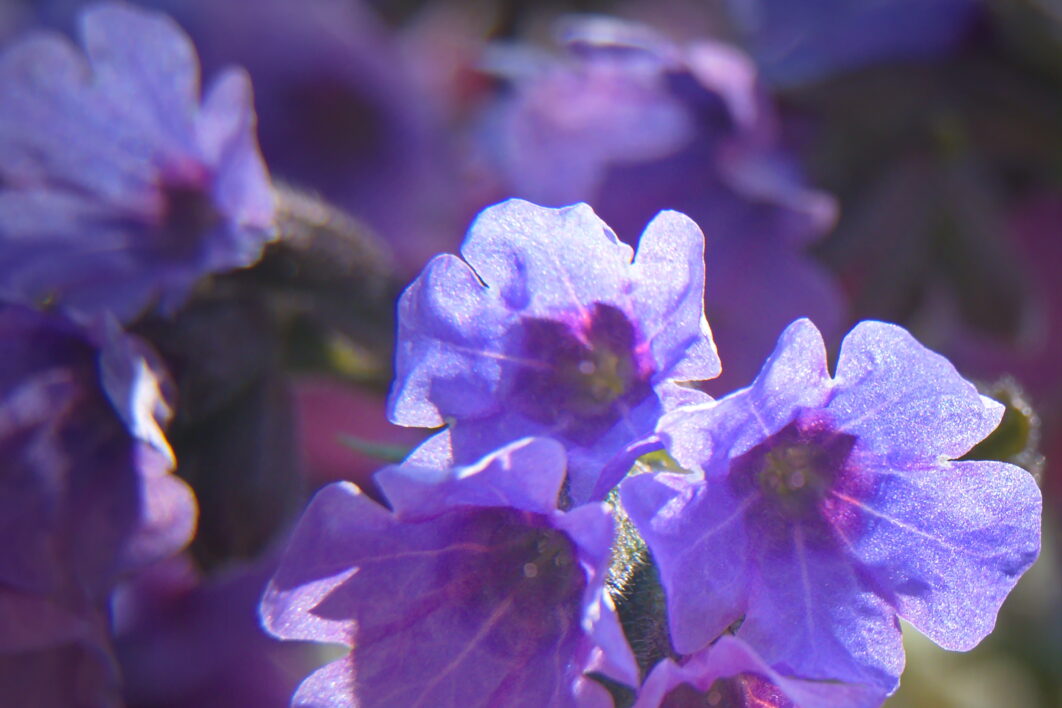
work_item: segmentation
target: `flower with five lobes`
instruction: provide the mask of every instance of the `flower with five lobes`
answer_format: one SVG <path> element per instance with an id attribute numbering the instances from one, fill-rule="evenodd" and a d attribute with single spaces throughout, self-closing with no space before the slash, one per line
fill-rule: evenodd
<path id="1" fill-rule="evenodd" d="M 662 212 L 646 228 L 632 263 L 632 251 L 584 204 L 554 210 L 513 199 L 485 210 L 475 221 L 461 249 L 463 260 L 447 253 L 433 259 L 400 299 L 396 375 L 389 402 L 390 419 L 403 426 L 450 426 L 426 442 L 411 458 L 436 464 L 466 464 L 511 441 L 525 436 L 546 435 L 563 442 L 568 451 L 571 498 L 577 503 L 602 497 L 626 470 L 661 415 L 679 403 L 708 398 L 676 382 L 709 379 L 719 375 L 720 365 L 704 313 L 704 236 L 692 221 L 677 212 Z"/>
<path id="2" fill-rule="evenodd" d="M 166 310 L 180 305 L 200 276 L 251 265 L 274 234 L 272 189 L 255 140 L 255 119 L 247 74 L 235 68 L 222 73 L 201 103 L 198 60 L 189 38 L 167 16 L 118 3 L 104 3 L 84 9 L 79 18 L 84 55 L 63 37 L 43 32 L 20 40 L 0 57 L 0 296 L 31 306 L 47 301 L 81 313 L 109 311 L 127 323 L 157 302 Z"/>
<path id="3" fill-rule="evenodd" d="M 787 676 L 877 684 L 888 691 L 894 689 L 904 661 L 897 615 L 904 618 L 945 649 L 969 650 L 991 631 L 1000 605 L 1039 552 L 1041 496 L 1033 477 L 1018 467 L 997 461 L 955 461 L 998 426 L 1004 406 L 983 397 L 942 357 L 922 347 L 903 328 L 878 322 L 862 322 L 844 338 L 834 377 L 827 372 L 825 347 L 818 331 L 808 320 L 797 320 L 783 333 L 775 350 L 752 385 L 713 403 L 673 411 L 658 426 L 669 452 L 694 475 L 635 475 L 622 484 L 622 503 L 654 556 L 666 594 L 669 625 L 675 650 L 680 654 L 696 653 L 740 619 L 738 634 L 772 667 Z"/>
<path id="4" fill-rule="evenodd" d="M 565 513 L 556 509 L 565 470 L 564 448 L 554 440 L 537 438 L 520 440 L 467 467 L 435 470 L 407 464 L 381 470 L 376 476 L 393 512 L 372 501 L 347 481 L 320 490 L 304 514 L 260 605 L 264 626 L 279 637 L 341 643 L 353 647 L 348 655 L 316 671 L 296 690 L 293 706 L 449 706 L 467 708 L 497 706 L 610 706 L 605 688 L 583 675 L 594 670 L 626 683 L 636 682 L 637 669 L 604 586 L 614 528 L 612 518 L 605 503 L 587 504 Z"/>

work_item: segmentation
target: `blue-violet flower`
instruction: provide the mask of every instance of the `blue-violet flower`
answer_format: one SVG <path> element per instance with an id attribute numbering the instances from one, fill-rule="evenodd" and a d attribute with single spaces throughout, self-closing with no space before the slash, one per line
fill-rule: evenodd
<path id="1" fill-rule="evenodd" d="M 955 461 L 997 426 L 1004 406 L 981 396 L 944 358 L 924 348 L 900 327 L 878 322 L 862 322 L 843 340 L 835 377 L 829 377 L 821 334 L 808 320 L 797 320 L 782 334 L 777 348 L 752 385 L 714 403 L 678 410 L 661 419 L 660 430 L 672 456 L 696 475 L 635 476 L 623 482 L 622 501 L 661 569 L 674 647 L 681 655 L 698 651 L 735 622 L 744 619 L 737 633 L 779 672 L 803 678 L 871 682 L 891 691 L 904 663 L 897 614 L 946 649 L 971 649 L 992 629 L 1000 604 L 1039 552 L 1041 496 L 1032 476 L 1016 466 L 996 461 Z"/>
<path id="2" fill-rule="evenodd" d="M 388 405 L 391 420 L 402 425 L 434 427 L 449 423 L 449 428 L 425 443 L 415 457 L 466 464 L 511 441 L 529 435 L 550 435 L 568 447 L 571 496 L 576 503 L 605 494 L 612 468 L 626 472 L 632 447 L 651 434 L 658 417 L 676 402 L 698 395 L 675 381 L 712 379 L 721 370 L 703 310 L 704 285 L 703 236 L 693 221 L 675 212 L 663 212 L 644 230 L 636 257 L 585 204 L 555 210 L 514 199 L 483 211 L 474 223 L 461 249 L 464 261 L 448 253 L 434 258 L 400 298 L 396 378 Z"/>
<path id="3" fill-rule="evenodd" d="M 637 670 L 604 587 L 614 529 L 612 518 L 604 503 L 588 504 L 566 513 L 556 509 L 565 470 L 564 449 L 556 440 L 537 438 L 518 441 L 470 467 L 438 470 L 406 464 L 381 470 L 376 477 L 394 512 L 373 502 L 348 481 L 321 489 L 307 509 L 263 598 L 261 612 L 265 626 L 279 637 L 341 643 L 352 647 L 350 654 L 319 669 L 302 683 L 292 701 L 297 706 L 537 706 L 610 705 L 606 690 L 583 673 L 596 670 L 625 683 L 636 681 Z"/>

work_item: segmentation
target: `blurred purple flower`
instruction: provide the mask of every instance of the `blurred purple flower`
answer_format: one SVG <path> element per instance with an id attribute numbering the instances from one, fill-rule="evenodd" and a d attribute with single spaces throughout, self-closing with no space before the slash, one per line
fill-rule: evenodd
<path id="1" fill-rule="evenodd" d="M 501 53 L 493 63 L 499 73 L 512 77 L 512 91 L 502 95 L 485 122 L 483 136 L 489 161 L 496 166 L 497 192 L 554 206 L 585 200 L 626 239 L 632 238 L 661 209 L 684 212 L 702 227 L 708 239 L 708 281 L 713 291 L 726 296 L 708 299 L 708 312 L 725 366 L 723 375 L 706 390 L 719 394 L 748 383 L 782 329 L 797 316 L 813 316 L 830 336 L 839 324 L 842 308 L 839 291 L 827 272 L 800 252 L 834 223 L 836 207 L 832 197 L 807 187 L 796 163 L 782 149 L 776 117 L 750 60 L 734 47 L 706 40 L 684 45 L 673 44 L 644 27 L 602 17 L 570 22 L 565 34 L 567 54 L 562 57 Z"/>
<path id="2" fill-rule="evenodd" d="M 764 72 L 774 83 L 789 84 L 813 81 L 885 61 L 906 61 L 936 56 L 951 50 L 970 33 L 980 12 L 981 0 L 879 0 L 872 2 L 853 2 L 849 0 L 728 0 L 730 14 L 745 37 Z"/>
<path id="3" fill-rule="evenodd" d="M 394 512 L 366 498 L 354 485 L 344 481 L 324 488 L 309 505 L 260 607 L 265 626 L 279 637 L 338 643 L 352 647 L 351 653 L 311 674 L 295 692 L 294 706 L 534 706 L 611 705 L 603 688 L 582 675 L 595 670 L 631 684 L 638 672 L 604 588 L 614 524 L 604 504 L 585 505 L 567 513 L 557 511 L 557 499 L 564 476 L 565 452 L 558 442 L 541 438 L 518 441 L 469 467 L 440 470 L 405 465 L 384 469 L 376 476 Z"/>
<path id="4" fill-rule="evenodd" d="M 997 426 L 1004 407 L 979 395 L 944 358 L 922 347 L 902 328 L 878 322 L 861 322 L 843 341 L 835 378 L 828 375 L 822 337 L 808 320 L 791 324 L 753 385 L 714 403 L 675 411 L 659 423 L 670 452 L 680 464 L 704 476 L 644 475 L 628 479 L 623 485 L 623 504 L 653 553 L 668 597 L 669 623 L 677 652 L 698 651 L 735 621 L 744 618 L 737 634 L 780 672 L 805 678 L 871 682 L 891 691 L 904 664 L 897 614 L 947 649 L 973 648 L 992 628 L 1001 602 L 1039 553 L 1041 497 L 1033 478 L 1021 468 L 995 461 L 955 461 Z"/>
<path id="5" fill-rule="evenodd" d="M 562 441 L 568 449 L 571 496 L 576 502 L 602 497 L 627 469 L 639 445 L 651 434 L 659 416 L 680 400 L 704 396 L 676 382 L 711 379 L 719 373 L 719 363 L 704 314 L 703 234 L 690 219 L 671 211 L 660 214 L 646 229 L 632 263 L 632 251 L 585 205 L 552 210 L 515 199 L 485 210 L 474 223 L 462 247 L 464 261 L 448 253 L 435 258 L 400 298 L 396 375 L 389 402 L 390 419 L 400 425 L 434 427 L 449 423 L 449 428 L 424 444 L 414 455 L 433 464 L 468 463 L 515 439 L 530 435 L 548 435 Z"/>
<path id="6" fill-rule="evenodd" d="M 273 201 L 269 179 L 256 146 L 249 80 L 244 72 L 232 68 L 218 78 L 200 105 L 198 64 L 193 46 L 179 28 L 167 17 L 121 4 L 102 4 L 88 8 L 79 15 L 84 57 L 65 38 L 46 33 L 25 37 L 0 58 L 0 295 L 29 305 L 49 301 L 80 312 L 110 311 L 128 322 L 157 301 L 167 311 L 180 305 L 197 279 L 207 274 L 252 264 L 273 232 Z"/>
<path id="7" fill-rule="evenodd" d="M 639 691 L 634 708 L 703 708 L 707 706 L 726 708 L 873 708 L 882 704 L 885 692 L 870 686 L 835 682 L 811 682 L 784 676 L 767 666 L 751 648 L 741 640 L 725 634 L 713 645 L 692 655 L 679 663 L 667 658 L 655 666 Z"/>
<path id="8" fill-rule="evenodd" d="M 12 697 L 51 670 L 57 698 L 50 705 L 72 705 L 60 696 L 83 690 L 102 690 L 110 672 L 107 609 L 110 593 L 121 576 L 178 551 L 192 538 L 197 508 L 186 484 L 168 473 L 174 461 L 159 426 L 167 420 L 170 410 L 159 389 L 158 373 L 141 344 L 106 325 L 89 332 L 56 315 L 43 314 L 17 306 L 0 308 L 0 451 L 6 461 L 0 479 L 0 533 L 6 541 L 0 554 L 0 655 L 0 694 Z"/>
<path id="9" fill-rule="evenodd" d="M 362 0 L 257 0 L 251 13 L 243 4 L 210 0 L 150 0 L 173 14 L 196 41 L 204 66 L 219 68 L 233 63 L 246 68 L 254 83 L 262 153 L 276 178 L 316 192 L 368 223 L 387 243 L 406 273 L 414 273 L 434 254 L 454 246 L 461 229 L 444 119 L 432 96 L 419 87 L 396 36 Z"/>

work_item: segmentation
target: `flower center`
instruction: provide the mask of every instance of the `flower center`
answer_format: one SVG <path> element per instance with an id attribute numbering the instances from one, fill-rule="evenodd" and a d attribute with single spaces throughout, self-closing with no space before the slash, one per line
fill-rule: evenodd
<path id="1" fill-rule="evenodd" d="M 593 436 L 604 431 L 621 417 L 625 408 L 635 405 L 651 391 L 649 380 L 652 368 L 639 334 L 624 312 L 613 306 L 597 302 L 586 317 L 574 323 L 542 318 L 525 318 L 522 323 L 524 357 L 541 365 L 524 367 L 514 383 L 521 411 L 531 419 L 557 426 L 561 432 L 571 437 Z"/>
<path id="2" fill-rule="evenodd" d="M 810 485 L 820 483 L 823 475 L 823 466 L 826 461 L 823 450 L 809 444 L 798 443 L 789 445 L 782 445 L 765 453 L 758 479 L 759 483 L 764 492 L 784 496 L 799 493 Z"/>
<path id="3" fill-rule="evenodd" d="M 578 624 L 577 616 L 586 582 L 585 575 L 577 559 L 575 546 L 566 534 L 548 526 L 545 517 L 512 509 L 489 508 L 455 512 L 454 540 L 470 550 L 466 552 L 440 555 L 438 568 L 440 583 L 447 588 L 446 601 L 471 622 L 480 623 L 497 613 L 504 613 L 504 618 L 488 641 L 500 655 L 526 656 L 555 641 Z"/>
<path id="4" fill-rule="evenodd" d="M 731 484 L 742 496 L 754 490 L 761 494 L 767 508 L 788 518 L 810 518 L 831 489 L 837 484 L 844 470 L 855 439 L 851 436 L 834 431 L 822 422 L 796 420 L 734 461 L 731 473 Z"/>
<path id="5" fill-rule="evenodd" d="M 208 241 L 206 237 L 223 223 L 224 217 L 214 201 L 210 188 L 210 177 L 201 166 L 184 166 L 162 171 L 154 188 L 157 192 L 153 197 L 151 211 L 130 215 L 129 221 L 123 225 L 138 231 L 146 231 L 145 238 L 138 238 L 132 245 L 147 257 L 161 260 L 181 262 L 193 261 L 200 257 Z"/>
<path id="6" fill-rule="evenodd" d="M 210 194 L 199 185 L 180 183 L 166 185 L 164 189 L 165 206 L 162 218 L 162 229 L 168 234 L 172 234 L 174 238 L 193 238 L 212 229 L 222 220 Z"/>

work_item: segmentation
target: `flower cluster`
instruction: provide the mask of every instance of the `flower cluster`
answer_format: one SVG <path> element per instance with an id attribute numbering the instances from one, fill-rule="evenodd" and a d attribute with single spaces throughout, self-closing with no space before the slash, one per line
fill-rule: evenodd
<path id="1" fill-rule="evenodd" d="M 220 77 L 200 104 L 198 65 L 189 39 L 169 18 L 115 3 L 90 7 L 79 16 L 83 53 L 61 36 L 45 32 L 22 39 L 0 55 L 0 361 L 0 444 L 5 460 L 0 477 L 0 527 L 5 535 L 0 560 L 0 680 L 5 702 L 20 706 L 120 705 L 123 688 L 116 655 L 111 603 L 124 580 L 180 552 L 193 539 L 198 506 L 191 487 L 172 473 L 176 459 L 163 430 L 174 414 L 174 387 L 164 363 L 148 342 L 121 329 L 143 315 L 176 310 L 202 276 L 250 264 L 273 233 L 273 196 L 256 144 L 247 75 L 235 69 Z"/>
<path id="2" fill-rule="evenodd" d="M 1060 420 L 1055 333 L 1042 330 L 1061 310 L 1049 295 L 1059 200 L 1014 155 L 993 158 L 1017 176 L 1007 197 L 1032 197 L 1012 216 L 1019 249 L 996 248 L 992 192 L 961 168 L 966 129 L 1007 124 L 994 115 L 962 126 L 963 95 L 932 114 L 932 152 L 894 168 L 867 207 L 851 197 L 873 172 L 841 114 L 858 107 L 844 72 L 952 53 L 989 21 L 976 0 L 886 0 L 861 9 L 839 0 L 740 0 L 705 8 L 623 3 L 628 18 L 649 10 L 682 41 L 625 18 L 560 18 L 554 50 L 529 44 L 522 22 L 545 17 L 531 3 L 505 3 L 490 23 L 452 3 L 261 0 L 249 8 L 222 0 L 60 1 L 10 0 L 0 15 L 0 377 L 0 704 L 46 708 L 235 708 L 411 706 L 875 708 L 896 690 L 905 664 L 900 618 L 945 649 L 970 650 L 992 631 L 1004 601 L 1040 553 L 1039 422 L 1016 383 L 971 382 L 892 319 L 973 371 L 1016 374 Z M 877 138 L 910 131 L 869 121 Z M 909 120 L 902 100 L 881 116 Z M 889 87 L 887 71 L 861 86 Z M 32 25 L 75 28 L 70 38 Z"/>
<path id="3" fill-rule="evenodd" d="M 440 255 L 406 291 L 400 305 L 398 371 L 390 402 L 396 423 L 446 426 L 401 464 L 376 475 L 391 507 L 390 514 L 346 484 L 323 489 L 305 515 L 261 606 L 266 625 L 281 637 L 341 642 L 354 648 L 349 655 L 312 675 L 295 696 L 297 705 L 599 705 L 602 685 L 625 685 L 645 707 L 707 700 L 710 705 L 877 705 L 896 685 L 904 664 L 897 615 L 906 618 L 943 647 L 968 650 L 990 631 L 1001 602 L 1039 552 L 1040 490 L 1026 471 L 1003 462 L 955 461 L 996 427 L 1004 411 L 896 325 L 862 322 L 843 341 L 834 378 L 829 375 L 822 336 L 808 320 L 793 322 L 751 386 L 714 401 L 695 387 L 720 369 L 703 315 L 702 236 L 692 221 L 664 212 L 647 227 L 634 258 L 586 205 L 551 210 L 516 200 L 488 209 L 476 220 L 458 258 Z M 612 536 L 608 509 L 629 519 L 657 570 L 663 595 L 663 651 L 639 659 L 644 687 L 614 620 L 602 576 Z M 637 456 L 663 445 L 684 471 L 623 475 Z M 573 520 L 594 519 L 594 542 Z M 558 496 L 566 467 L 567 491 Z"/>

